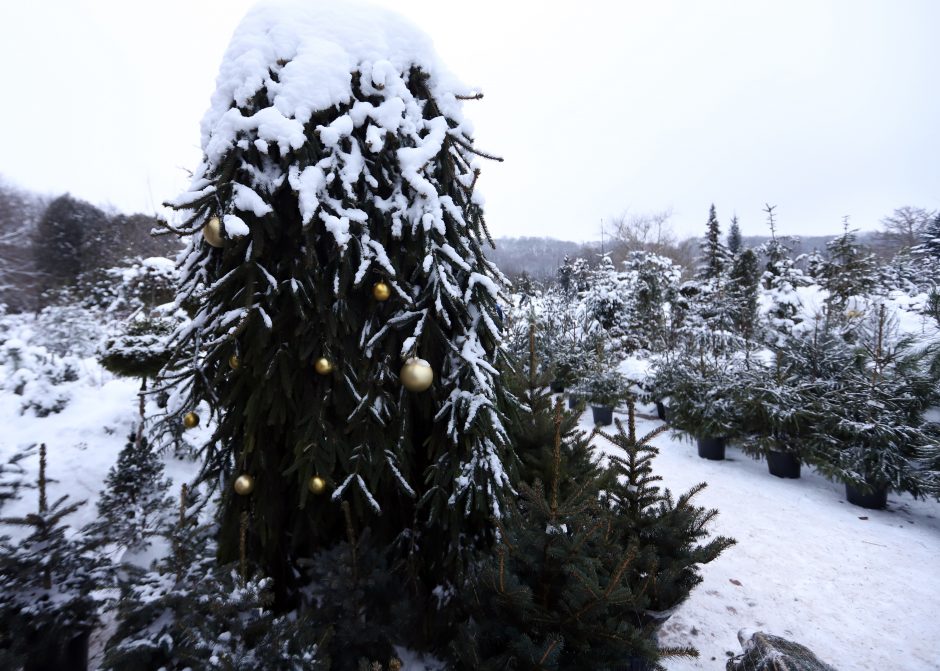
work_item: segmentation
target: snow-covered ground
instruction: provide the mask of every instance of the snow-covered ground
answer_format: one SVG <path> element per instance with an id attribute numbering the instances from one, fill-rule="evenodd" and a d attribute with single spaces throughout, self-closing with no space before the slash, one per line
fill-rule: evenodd
<path id="1" fill-rule="evenodd" d="M 870 511 L 846 504 L 843 488 L 805 469 L 801 480 L 771 478 L 763 462 L 756 462 L 730 446 L 726 462 L 711 462 L 698 458 L 694 444 L 664 434 L 653 442 L 661 451 L 654 468 L 675 495 L 703 480 L 710 484 L 698 497 L 698 504 L 721 510 L 712 531 L 735 537 L 739 543 L 703 569 L 704 581 L 663 628 L 662 644 L 693 644 L 701 653 L 699 660 L 673 660 L 666 665 L 673 671 L 723 668 L 727 657 L 740 651 L 736 633 L 743 628 L 763 630 L 801 642 L 842 671 L 921 671 L 940 668 L 940 620 L 936 615 L 940 584 L 940 502 L 915 500 L 906 495 L 890 495 L 887 511 Z M 64 411 L 42 418 L 20 413 L 22 398 L 9 392 L 0 392 L 0 460 L 5 461 L 18 449 L 42 441 L 49 446 L 50 499 L 66 494 L 90 502 L 70 520 L 76 528 L 95 517 L 94 500 L 137 418 L 136 383 L 132 380 L 114 380 L 88 358 L 82 376 L 69 387 L 71 399 Z M 0 512 L 4 516 L 17 516 L 35 509 L 36 491 L 28 490 Z M 195 465 L 168 458 L 168 473 L 178 484 L 193 474 Z M 655 420 L 640 418 L 637 429 L 642 433 L 656 425 Z M 33 476 L 38 468 L 38 455 L 25 464 Z M 601 439 L 597 441 L 598 450 L 615 449 Z M 586 430 L 591 429 L 589 412 L 581 421 Z"/>

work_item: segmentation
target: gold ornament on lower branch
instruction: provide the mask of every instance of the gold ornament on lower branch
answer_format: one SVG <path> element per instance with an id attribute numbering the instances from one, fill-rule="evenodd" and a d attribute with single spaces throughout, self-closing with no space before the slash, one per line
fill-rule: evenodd
<path id="1" fill-rule="evenodd" d="M 183 417 L 182 421 L 184 428 L 189 429 L 195 428 L 199 424 L 200 420 L 199 416 L 194 412 L 187 412 Z"/>
<path id="2" fill-rule="evenodd" d="M 379 281 L 374 284 L 372 290 L 373 296 L 377 301 L 381 301 L 383 302 L 389 299 L 391 295 L 391 290 L 389 285 L 383 281 Z"/>
<path id="3" fill-rule="evenodd" d="M 211 216 L 204 226 L 202 232 L 204 238 L 209 245 L 216 248 L 220 248 L 224 246 L 224 241 L 221 230 L 222 226 L 220 219 L 216 216 Z"/>
<path id="4" fill-rule="evenodd" d="M 309 481 L 308 486 L 310 491 L 315 495 L 319 495 L 325 492 L 327 487 L 327 484 L 325 480 L 319 476 L 313 476 Z"/>
<path id="5" fill-rule="evenodd" d="M 237 354 L 234 354 L 229 357 L 228 363 L 229 367 L 233 370 L 237 370 L 240 366 L 240 360 Z"/>
<path id="6" fill-rule="evenodd" d="M 330 374 L 333 370 L 333 365 L 331 361 L 325 357 L 320 357 L 315 361 L 314 365 L 315 371 L 319 374 L 324 376 Z"/>
<path id="7" fill-rule="evenodd" d="M 250 475 L 246 473 L 241 475 L 236 478 L 233 484 L 233 487 L 236 493 L 242 496 L 250 495 L 253 492 L 255 484 L 254 478 Z"/>
<path id="8" fill-rule="evenodd" d="M 407 390 L 414 392 L 421 392 L 427 390 L 432 384 L 434 377 L 433 370 L 430 365 L 426 360 L 415 357 L 407 359 L 400 373 L 400 378 L 403 385 Z"/>

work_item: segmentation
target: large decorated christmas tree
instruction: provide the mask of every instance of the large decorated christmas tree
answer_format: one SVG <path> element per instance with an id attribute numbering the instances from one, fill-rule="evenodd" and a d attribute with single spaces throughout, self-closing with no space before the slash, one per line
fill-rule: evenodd
<path id="1" fill-rule="evenodd" d="M 173 230 L 190 241 L 180 260 L 182 281 L 177 300 L 192 316 L 174 335 L 175 353 L 162 375 L 162 387 L 171 392 L 167 422 L 192 425 L 212 419 L 213 432 L 205 447 L 202 480 L 223 491 L 219 545 L 221 562 L 239 558 L 243 512 L 250 520 L 243 546 L 249 562 L 273 580 L 278 607 L 287 609 L 299 603 L 306 559 L 368 530 L 375 545 L 390 548 L 392 562 L 427 604 L 446 605 L 469 560 L 491 541 L 501 493 L 508 491 L 513 458 L 504 425 L 505 400 L 499 384 L 500 324 L 496 301 L 505 279 L 483 254 L 488 235 L 476 186 L 480 153 L 462 111 L 463 101 L 481 96 L 458 83 L 439 65 L 428 38 L 398 17 L 379 9 L 321 3 L 269 3 L 250 12 L 237 29 L 225 55 L 209 110 L 202 123 L 203 158 L 187 191 L 170 204 L 181 214 Z"/>

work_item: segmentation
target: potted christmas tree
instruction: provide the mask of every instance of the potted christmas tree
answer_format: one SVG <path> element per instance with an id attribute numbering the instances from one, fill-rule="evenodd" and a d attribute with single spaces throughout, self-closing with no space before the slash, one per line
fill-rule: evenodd
<path id="1" fill-rule="evenodd" d="M 741 414 L 740 421 L 743 434 L 740 446 L 744 452 L 755 458 L 766 458 L 770 475 L 783 478 L 800 478 L 801 464 L 812 460 L 807 434 L 815 419 L 804 393 L 804 386 L 800 380 L 801 370 L 799 366 L 788 366 L 779 352 L 773 369 L 757 359 L 752 359 L 741 373 L 736 404 Z"/>
<path id="2" fill-rule="evenodd" d="M 578 388 L 579 393 L 591 406 L 594 424 L 606 426 L 612 424 L 614 407 L 625 398 L 628 386 L 627 378 L 605 360 L 601 360 L 590 377 L 582 381 Z"/>
<path id="3" fill-rule="evenodd" d="M 925 360 L 926 351 L 911 338 L 898 333 L 896 321 L 883 305 L 869 307 L 867 317 L 846 328 L 843 337 L 830 338 L 829 358 L 835 362 L 827 376 L 814 379 L 808 393 L 814 412 L 820 418 L 812 433 L 812 439 L 819 456 L 817 466 L 825 475 L 845 482 L 847 499 L 852 504 L 875 509 L 886 507 L 888 491 L 905 491 L 917 496 L 929 493 L 930 477 L 921 458 L 922 452 L 931 441 L 924 428 L 924 411 L 937 400 L 937 377 Z"/>
<path id="4" fill-rule="evenodd" d="M 700 457 L 712 460 L 723 460 L 727 440 L 738 435 L 741 431 L 742 414 L 737 395 L 740 384 L 739 362 L 731 357 L 717 357 L 700 354 L 697 358 L 681 359 L 677 357 L 659 362 L 654 375 L 654 386 L 661 389 L 667 387 L 671 390 L 669 421 L 674 428 L 695 437 Z"/>

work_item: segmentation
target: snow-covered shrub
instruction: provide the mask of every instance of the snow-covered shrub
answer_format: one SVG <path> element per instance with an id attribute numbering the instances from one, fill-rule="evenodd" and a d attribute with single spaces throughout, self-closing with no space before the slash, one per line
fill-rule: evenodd
<path id="1" fill-rule="evenodd" d="M 320 652 L 326 634 L 295 614 L 275 615 L 272 610 L 272 580 L 265 578 L 242 577 L 237 564 L 217 565 L 215 554 L 215 525 L 197 524 L 194 512 L 200 504 L 194 501 L 170 535 L 173 551 L 146 573 L 128 566 L 117 613 L 117 631 L 108 643 L 101 669 L 111 671 L 136 671 L 140 669 L 218 669 L 228 671 L 329 669 L 328 659 Z"/>
<path id="2" fill-rule="evenodd" d="M 741 357 L 686 351 L 680 355 L 661 358 L 655 363 L 653 377 L 650 384 L 654 397 L 660 399 L 669 398 L 669 421 L 673 427 L 695 437 L 717 437 L 734 438 L 743 432 L 743 418 L 739 400 L 744 363 Z"/>
<path id="3" fill-rule="evenodd" d="M 59 412 L 65 408 L 71 398 L 70 384 L 78 380 L 82 362 L 74 356 L 60 356 L 51 352 L 42 346 L 28 344 L 19 338 L 12 338 L 0 344 L 0 367 L 5 373 L 0 380 L 0 389 L 11 392 L 22 397 L 21 406 L 23 412 L 32 411 L 37 417 L 43 417 Z"/>
<path id="4" fill-rule="evenodd" d="M 138 313 L 122 326 L 119 333 L 105 341 L 100 353 L 100 363 L 114 374 L 133 377 L 154 378 L 170 358 L 171 350 L 168 342 L 170 336 L 179 323 L 179 319 L 157 313 L 152 314 Z"/>
<path id="5" fill-rule="evenodd" d="M 823 351 L 811 350 L 805 369 L 805 405 L 817 418 L 811 433 L 812 445 L 818 454 L 817 467 L 826 475 L 857 487 L 876 489 L 883 487 L 896 491 L 905 491 L 917 496 L 931 493 L 936 475 L 921 457 L 936 439 L 924 430 L 924 412 L 938 401 L 938 380 L 931 370 L 926 357 L 930 349 L 917 339 L 898 330 L 898 314 L 884 303 L 872 303 L 850 334 L 827 334 L 816 342 L 825 342 Z"/>

